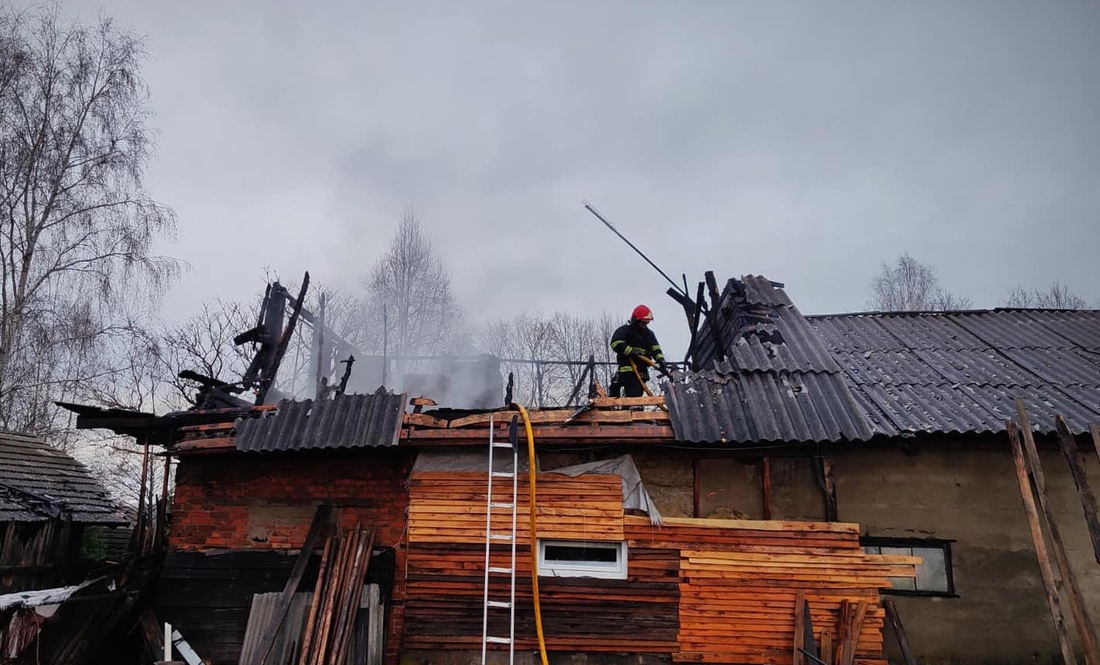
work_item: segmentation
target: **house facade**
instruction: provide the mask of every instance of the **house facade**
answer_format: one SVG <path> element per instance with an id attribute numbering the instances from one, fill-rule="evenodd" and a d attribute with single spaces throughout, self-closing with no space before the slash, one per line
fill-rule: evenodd
<path id="1" fill-rule="evenodd" d="M 792 662 L 793 614 L 799 593 L 809 601 L 815 641 L 836 640 L 852 608 L 867 600 L 855 652 L 860 663 L 900 658 L 894 635 L 886 630 L 880 597 L 893 599 L 916 658 L 961 663 L 1043 661 L 1059 653 L 1005 430 L 1019 397 L 1032 418 L 1050 502 L 1086 603 L 1100 614 L 1100 577 L 1076 487 L 1056 442 L 1055 415 L 1069 422 L 1090 479 L 1100 475 L 1086 425 L 1100 421 L 1100 313 L 1011 310 L 804 317 L 775 282 L 749 276 L 728 282 L 702 317 L 694 339 L 694 370 L 664 385 L 664 397 L 629 405 L 594 398 L 587 409 L 543 409 L 530 412 L 536 451 L 537 522 L 534 547 L 529 527 L 517 528 L 517 643 L 528 660 L 537 641 L 529 562 L 533 547 L 553 574 L 542 575 L 544 641 L 556 660 L 578 654 L 602 662 L 620 662 L 624 657 L 686 662 Z M 160 435 L 178 461 L 168 554 L 156 598 L 157 614 L 180 628 L 211 662 L 234 662 L 241 649 L 251 594 L 281 590 L 319 502 L 333 504 L 345 529 L 358 521 L 378 536 L 368 581 L 380 586 L 386 606 L 386 662 L 466 662 L 481 650 L 488 441 L 508 440 L 512 409 L 461 411 L 410 405 L 409 396 L 378 393 L 241 410 Z M 562 474 L 562 470 L 629 457 L 652 510 L 637 509 L 619 473 Z M 486 466 L 424 467 L 426 460 L 466 455 L 485 460 Z M 617 566 L 614 578 L 567 572 L 589 564 Z M 320 557 L 315 555 L 302 584 L 316 577 Z M 492 566 L 501 569 L 501 547 L 490 547 Z"/>

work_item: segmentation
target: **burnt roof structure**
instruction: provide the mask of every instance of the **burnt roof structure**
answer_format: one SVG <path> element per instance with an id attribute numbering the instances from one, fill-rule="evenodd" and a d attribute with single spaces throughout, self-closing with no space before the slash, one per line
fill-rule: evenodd
<path id="1" fill-rule="evenodd" d="M 407 394 L 393 394 L 380 389 L 372 395 L 338 395 L 330 400 L 281 401 L 275 410 L 264 417 L 239 420 L 237 424 L 236 449 L 240 451 L 279 451 L 397 446 L 408 398 Z"/>
<path id="2" fill-rule="evenodd" d="M 677 441 L 698 443 L 814 442 L 867 439 L 879 432 L 854 397 L 836 360 L 779 285 L 762 277 L 749 276 L 740 280 L 730 279 L 697 336 L 695 357 L 701 371 L 691 374 L 687 381 L 666 384 L 666 398 Z"/>
<path id="3" fill-rule="evenodd" d="M 866 313 L 803 317 L 779 284 L 759 276 L 731 279 L 700 325 L 693 351 L 698 371 L 666 386 L 666 396 L 677 441 L 698 443 L 829 442 L 865 440 L 878 436 L 1003 432 L 1018 396 L 1027 404 L 1039 432 L 1054 432 L 1054 416 L 1061 413 L 1076 429 L 1100 419 L 1100 311 L 1069 311 L 1002 309 L 954 312 Z"/>
<path id="4" fill-rule="evenodd" d="M 84 524 L 115 525 L 127 524 L 126 519 L 101 485 L 95 481 L 86 467 L 71 457 L 33 437 L 0 431 L 0 522 L 16 521 L 30 522 L 61 518 Z"/>

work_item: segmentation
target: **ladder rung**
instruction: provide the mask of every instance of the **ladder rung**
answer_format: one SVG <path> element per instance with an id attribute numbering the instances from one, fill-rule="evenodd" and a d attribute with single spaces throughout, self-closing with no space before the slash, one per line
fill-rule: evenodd
<path id="1" fill-rule="evenodd" d="M 490 504 L 492 508 L 498 508 L 507 509 L 514 508 L 515 504 L 510 502 L 494 502 Z"/>
<path id="2" fill-rule="evenodd" d="M 507 637 L 500 637 L 486 636 L 485 641 L 489 643 L 500 644 L 510 644 L 512 641 L 512 639 Z"/>
<path id="3" fill-rule="evenodd" d="M 513 540 L 513 536 L 508 534 L 491 534 L 489 539 L 496 540 L 502 540 L 509 541 Z"/>
<path id="4" fill-rule="evenodd" d="M 487 601 L 487 606 L 494 608 L 509 608 L 512 606 L 511 602 L 505 601 Z"/>
<path id="5" fill-rule="evenodd" d="M 491 445 L 495 448 L 512 448 L 512 444 L 509 442 L 495 442 Z"/>
<path id="6" fill-rule="evenodd" d="M 488 569 L 490 573 L 495 573 L 506 574 L 511 573 L 513 569 L 510 567 L 491 567 Z"/>
<path id="7" fill-rule="evenodd" d="M 507 471 L 503 472 L 495 471 L 491 473 L 493 477 L 509 478 L 514 477 L 514 473 Z"/>

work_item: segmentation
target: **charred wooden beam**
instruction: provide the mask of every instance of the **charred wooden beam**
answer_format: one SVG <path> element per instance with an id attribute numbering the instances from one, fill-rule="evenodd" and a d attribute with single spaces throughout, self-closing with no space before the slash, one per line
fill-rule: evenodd
<path id="1" fill-rule="evenodd" d="M 725 342 L 720 318 L 722 313 L 720 303 L 721 296 L 717 288 L 716 280 L 713 271 L 705 271 L 705 278 L 711 301 L 710 309 L 707 315 L 710 331 L 715 347 L 715 360 L 720 362 L 725 360 Z"/>

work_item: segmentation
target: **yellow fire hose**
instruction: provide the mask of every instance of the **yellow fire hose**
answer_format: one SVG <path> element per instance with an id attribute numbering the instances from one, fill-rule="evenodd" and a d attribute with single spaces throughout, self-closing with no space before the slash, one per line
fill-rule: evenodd
<path id="1" fill-rule="evenodd" d="M 542 622 L 538 580 L 538 550 L 536 526 L 536 468 L 534 439 L 530 420 L 526 409 L 520 404 L 514 403 L 511 405 L 518 410 L 523 420 L 528 444 L 529 488 L 529 523 L 530 527 L 531 573 L 534 613 L 541 661 L 542 665 L 548 665 L 548 657 L 546 649 Z"/>
<path id="2" fill-rule="evenodd" d="M 631 357 L 631 366 L 634 374 L 648 396 L 655 396 L 652 392 L 645 381 L 643 381 L 634 359 Z M 656 363 L 644 356 L 639 356 L 641 359 L 652 367 L 656 367 Z M 663 405 L 659 405 L 661 409 L 667 411 L 667 406 Z"/>

